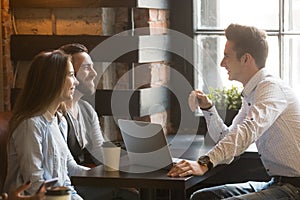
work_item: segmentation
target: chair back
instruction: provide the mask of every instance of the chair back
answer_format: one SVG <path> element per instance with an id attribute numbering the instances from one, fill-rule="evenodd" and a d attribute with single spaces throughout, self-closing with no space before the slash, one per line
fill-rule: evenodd
<path id="1" fill-rule="evenodd" d="M 0 193 L 4 192 L 3 191 L 4 182 L 6 177 L 7 171 L 7 151 L 8 133 L 8 129 L 9 121 L 12 115 L 12 113 L 10 112 L 0 112 Z"/>

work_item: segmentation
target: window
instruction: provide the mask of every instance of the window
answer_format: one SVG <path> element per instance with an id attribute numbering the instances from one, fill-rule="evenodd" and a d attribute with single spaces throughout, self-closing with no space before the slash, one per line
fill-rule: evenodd
<path id="1" fill-rule="evenodd" d="M 224 29 L 231 23 L 237 23 L 247 25 L 252 25 L 265 30 L 268 34 L 269 50 L 269 55 L 267 60 L 266 67 L 275 75 L 280 77 L 298 92 L 300 85 L 300 19 L 300 0 L 194 0 L 194 7 L 195 37 L 198 43 L 196 51 L 195 84 L 195 88 L 199 88 L 208 93 L 209 87 L 229 87 L 233 84 L 238 86 L 239 82 L 229 81 L 226 70 L 219 65 L 223 56 L 223 52 L 226 39 L 224 35 Z"/>

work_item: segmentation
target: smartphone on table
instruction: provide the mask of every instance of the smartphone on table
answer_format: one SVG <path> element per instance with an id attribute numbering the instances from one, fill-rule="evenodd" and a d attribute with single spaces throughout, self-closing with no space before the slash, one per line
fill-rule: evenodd
<path id="1" fill-rule="evenodd" d="M 58 180 L 57 176 L 56 178 L 49 179 L 44 181 L 39 188 L 37 192 L 38 194 L 40 192 L 44 185 L 45 185 L 45 187 L 46 189 L 53 186 Z"/>

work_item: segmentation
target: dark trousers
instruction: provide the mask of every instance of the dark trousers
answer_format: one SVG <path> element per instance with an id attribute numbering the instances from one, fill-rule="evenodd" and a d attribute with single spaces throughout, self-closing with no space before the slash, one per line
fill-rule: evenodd
<path id="1" fill-rule="evenodd" d="M 118 188 L 102 187 L 82 186 L 77 186 L 75 188 L 78 194 L 85 200 L 133 200 L 138 200 L 139 198 L 139 193 L 136 191 L 130 188 Z"/>

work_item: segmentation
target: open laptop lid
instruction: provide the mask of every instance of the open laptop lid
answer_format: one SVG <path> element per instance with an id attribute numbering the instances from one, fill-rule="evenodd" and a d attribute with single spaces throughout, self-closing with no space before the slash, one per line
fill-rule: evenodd
<path id="1" fill-rule="evenodd" d="M 162 126 L 158 124 L 147 122 L 128 120 L 119 119 L 118 122 L 121 132 L 126 148 L 128 154 L 130 165 L 139 165 L 159 169 L 165 168 L 170 169 L 170 166 L 172 166 L 172 159 L 166 138 L 163 131 Z"/>

